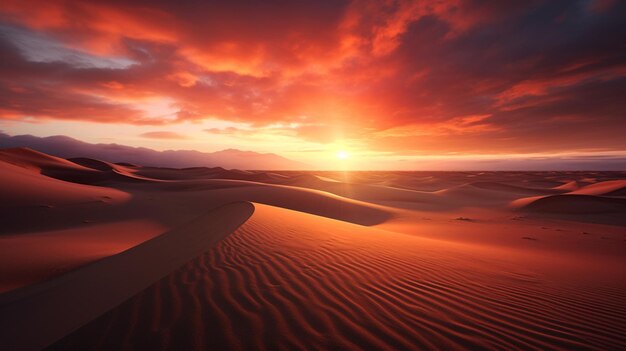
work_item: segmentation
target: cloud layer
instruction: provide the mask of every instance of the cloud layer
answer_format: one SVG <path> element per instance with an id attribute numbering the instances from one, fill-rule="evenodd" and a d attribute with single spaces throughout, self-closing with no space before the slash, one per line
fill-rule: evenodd
<path id="1" fill-rule="evenodd" d="M 369 150 L 397 155 L 434 154 L 490 154 L 592 151 L 626 151 L 626 46 L 626 2 L 602 0 L 586 1 L 360 1 L 261 2 L 231 1 L 218 4 L 199 1 L 3 1 L 0 5 L 0 119 L 22 122 L 66 120 L 145 125 L 147 138 L 178 138 L 182 135 L 166 131 L 169 125 L 210 120 L 230 121 L 249 128 L 210 128 L 207 133 L 244 138 L 254 137 L 255 131 L 321 144 L 346 141 Z"/>

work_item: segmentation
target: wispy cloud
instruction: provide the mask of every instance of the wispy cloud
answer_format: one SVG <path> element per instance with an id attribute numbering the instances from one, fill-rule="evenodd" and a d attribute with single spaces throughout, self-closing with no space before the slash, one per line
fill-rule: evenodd
<path id="1" fill-rule="evenodd" d="M 188 137 L 182 134 L 174 132 L 168 131 L 152 131 L 154 132 L 149 132 L 143 133 L 139 136 L 146 138 L 157 139 L 187 139 Z"/>

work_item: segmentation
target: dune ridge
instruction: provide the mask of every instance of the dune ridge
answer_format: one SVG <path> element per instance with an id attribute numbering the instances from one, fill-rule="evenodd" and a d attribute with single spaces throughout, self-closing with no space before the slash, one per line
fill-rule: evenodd
<path id="1" fill-rule="evenodd" d="M 611 181 L 606 181 L 590 184 L 575 190 L 569 194 L 594 195 L 619 196 L 626 196 L 626 180 L 609 180 Z"/>

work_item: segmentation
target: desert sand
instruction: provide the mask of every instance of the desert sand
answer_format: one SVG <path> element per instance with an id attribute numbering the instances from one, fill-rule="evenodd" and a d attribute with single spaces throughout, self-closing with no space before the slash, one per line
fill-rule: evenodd
<path id="1" fill-rule="evenodd" d="M 17 350 L 146 350 L 216 350 L 371 349 L 617 350 L 626 348 L 626 172 L 299 172 L 226 170 L 221 168 L 166 169 L 85 159 L 61 159 L 28 149 L 0 149 L 0 345 Z"/>

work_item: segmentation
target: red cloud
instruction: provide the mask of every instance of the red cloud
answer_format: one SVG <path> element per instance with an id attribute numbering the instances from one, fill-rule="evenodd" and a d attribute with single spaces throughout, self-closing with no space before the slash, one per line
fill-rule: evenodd
<path id="1" fill-rule="evenodd" d="M 101 122 L 161 125 L 215 119 L 246 123 L 253 128 L 292 123 L 299 126 L 281 131 L 289 136 L 324 143 L 342 139 L 357 139 L 378 150 L 419 150 L 431 152 L 507 151 L 549 148 L 625 148 L 623 138 L 613 132 L 624 127 L 626 111 L 621 93 L 626 85 L 626 63 L 620 41 L 626 30 L 625 3 L 597 1 L 585 9 L 572 2 L 492 2 L 460 0 L 438 2 L 378 1 L 245 2 L 95 1 L 86 2 L 6 0 L 0 6 L 0 119 L 59 119 Z M 155 101 L 171 101 L 168 114 L 153 114 L 145 106 Z M 208 133 L 246 134 L 226 129 Z M 467 116 L 489 116 L 477 121 Z"/>

